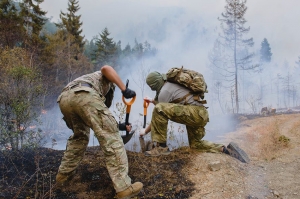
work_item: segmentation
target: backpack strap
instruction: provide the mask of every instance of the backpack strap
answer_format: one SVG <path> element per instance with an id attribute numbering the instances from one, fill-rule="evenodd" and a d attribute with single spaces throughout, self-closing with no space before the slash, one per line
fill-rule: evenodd
<path id="1" fill-rule="evenodd" d="M 200 100 L 200 94 L 187 93 L 186 95 L 180 98 L 174 100 L 169 103 L 178 103 L 184 101 L 185 101 L 184 104 L 185 105 L 187 105 L 188 104 L 186 98 L 191 95 L 193 95 L 193 99 L 198 102 L 202 104 L 207 104 L 207 101 L 205 100 Z"/>
<path id="2" fill-rule="evenodd" d="M 195 101 L 197 101 L 202 104 L 207 104 L 207 101 L 205 100 L 199 100 L 201 99 L 200 94 L 193 94 L 193 97 Z"/>
<path id="3" fill-rule="evenodd" d="M 190 94 L 191 96 L 191 93 L 187 93 L 186 95 L 180 98 L 174 100 L 169 103 L 178 103 L 184 100 L 185 101 L 184 105 L 188 104 L 186 103 L 186 99 Z"/>

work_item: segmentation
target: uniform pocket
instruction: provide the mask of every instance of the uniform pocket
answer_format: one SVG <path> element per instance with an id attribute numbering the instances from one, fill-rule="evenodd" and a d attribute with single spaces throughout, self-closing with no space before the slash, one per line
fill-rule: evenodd
<path id="1" fill-rule="evenodd" d="M 107 131 L 113 133 L 119 132 L 118 131 L 118 124 L 116 120 L 112 114 L 109 110 L 101 109 L 103 110 L 99 110 L 99 114 L 103 115 L 101 116 L 102 120 L 102 128 Z"/>
<path id="2" fill-rule="evenodd" d="M 174 108 L 174 114 L 178 117 L 189 117 L 190 115 L 190 110 L 188 109 L 182 105 L 175 104 L 173 108 Z"/>
<path id="3" fill-rule="evenodd" d="M 71 89 L 75 92 L 73 93 L 84 92 L 90 92 L 91 90 L 91 88 L 85 87 L 77 87 L 73 89 Z"/>
<path id="4" fill-rule="evenodd" d="M 202 118 L 206 125 L 207 122 L 209 122 L 209 117 L 208 112 L 205 107 L 201 107 L 199 108 L 199 112 L 198 112 L 200 117 Z"/>
<path id="5" fill-rule="evenodd" d="M 113 158 L 106 159 L 108 160 L 110 165 L 114 167 L 117 167 L 122 165 L 125 166 L 127 165 L 127 158 L 126 153 L 125 151 L 123 142 L 114 142 L 111 146 L 107 148 L 108 152 L 108 155 L 112 155 L 115 157 Z"/>

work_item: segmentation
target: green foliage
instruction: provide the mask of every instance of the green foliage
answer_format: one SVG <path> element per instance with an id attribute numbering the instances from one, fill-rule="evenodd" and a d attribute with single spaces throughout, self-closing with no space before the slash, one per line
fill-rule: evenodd
<path id="1" fill-rule="evenodd" d="M 43 37 L 45 34 L 55 34 L 57 32 L 57 28 L 55 24 L 56 23 L 51 22 L 51 20 L 49 19 L 47 19 L 43 27 L 42 32 Z"/>
<path id="2" fill-rule="evenodd" d="M 134 41 L 134 45 L 132 48 L 128 43 L 122 50 L 121 41 L 115 42 L 111 36 L 110 38 L 110 33 L 106 27 L 99 35 L 93 39 L 93 43 L 85 46 L 87 47 L 86 52 L 89 52 L 89 56 L 94 63 L 100 67 L 106 64 L 111 65 L 117 70 L 121 67 L 129 67 L 132 63 L 140 60 L 147 57 L 155 56 L 157 51 L 156 49 L 151 47 L 151 44 L 146 41 L 143 43 L 139 43 L 136 38 Z M 94 53 L 90 52 L 94 49 Z M 94 48 L 96 44 L 96 49 Z M 95 68 L 98 69 L 100 68 Z"/>
<path id="3" fill-rule="evenodd" d="M 42 40 L 41 41 L 40 34 L 42 29 L 46 21 L 46 20 L 45 16 L 47 12 L 43 11 L 39 5 L 45 0 L 25 0 L 20 3 L 21 12 L 19 13 L 23 20 L 23 24 L 26 30 L 26 34 L 28 38 L 26 42 L 26 44 L 30 47 L 36 46 L 41 44 Z"/>
<path id="4" fill-rule="evenodd" d="M 51 66 L 48 71 L 48 75 L 52 75 L 52 81 L 56 82 L 63 86 L 64 86 L 72 80 L 79 76 L 92 71 L 92 65 L 85 56 L 81 53 L 79 53 L 79 47 L 76 42 L 76 38 L 71 34 L 66 34 L 64 30 L 60 30 L 52 35 L 47 35 L 48 42 L 45 48 L 45 61 Z"/>
<path id="5" fill-rule="evenodd" d="M 78 4 L 79 2 L 80 1 L 73 0 L 69 0 L 68 7 L 68 11 L 67 13 L 61 12 L 60 17 L 62 21 L 62 23 L 61 24 L 57 24 L 59 28 L 63 28 L 64 29 L 70 34 L 74 36 L 74 42 L 78 45 L 80 50 L 79 52 L 83 52 L 83 48 L 84 44 L 83 40 L 84 38 L 82 35 L 81 37 L 82 31 L 81 27 L 83 23 L 80 21 L 81 15 L 76 15 L 76 14 L 80 8 Z"/>
<path id="6" fill-rule="evenodd" d="M 117 48 L 116 43 L 112 40 L 114 39 L 109 37 L 110 34 L 107 28 L 106 28 L 101 32 L 103 33 L 99 34 L 100 38 L 96 38 L 95 41 L 96 47 L 97 45 L 96 53 L 96 57 L 97 63 L 101 66 L 106 64 L 114 66 L 116 66 L 116 56 Z"/>
<path id="7" fill-rule="evenodd" d="M 13 49 L 5 49 L 0 54 L 0 65 L 3 65 L 0 75 L 1 80 L 0 89 L 1 94 L 0 99 L 0 111 L 1 109 L 0 122 L 1 126 L 0 143 L 2 145 L 10 144 L 13 150 L 16 150 L 30 143 L 38 137 L 41 137 L 40 132 L 33 132 L 32 130 L 28 130 L 29 126 L 37 121 L 41 110 L 43 106 L 41 102 L 41 98 L 44 94 L 42 79 L 38 69 L 30 65 L 31 59 L 27 51 L 21 48 L 15 48 Z"/>
<path id="8" fill-rule="evenodd" d="M 15 46 L 19 45 L 22 43 L 24 35 L 25 35 L 25 29 L 23 25 L 23 21 L 21 16 L 19 16 L 17 8 L 11 0 L 3 0 L 1 1 L 0 2 L 0 46 L 7 46 L 11 48 Z"/>

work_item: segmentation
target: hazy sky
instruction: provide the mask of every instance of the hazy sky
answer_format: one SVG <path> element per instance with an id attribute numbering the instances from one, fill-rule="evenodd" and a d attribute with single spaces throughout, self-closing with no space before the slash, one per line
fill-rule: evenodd
<path id="1" fill-rule="evenodd" d="M 180 53 L 179 49 L 187 33 L 182 29 L 192 28 L 198 33 L 200 29 L 205 29 L 213 37 L 205 38 L 199 42 L 199 46 L 205 46 L 204 50 L 200 50 L 197 56 L 206 58 L 208 53 L 212 48 L 214 38 L 220 31 L 220 23 L 217 19 L 224 12 L 225 0 L 163 0 L 102 0 L 86 0 L 79 1 L 81 18 L 83 25 L 83 33 L 88 40 L 97 35 L 106 27 L 107 27 L 115 41 L 121 40 L 123 49 L 127 43 L 132 44 L 135 38 L 140 42 L 149 41 L 155 47 L 161 49 L 169 48 L 177 49 L 174 54 Z M 246 27 L 250 26 L 250 31 L 247 37 L 253 37 L 255 44 L 254 50 L 258 50 L 264 37 L 269 41 L 272 51 L 274 60 L 277 60 L 280 65 L 286 59 L 292 66 L 300 55 L 300 14 L 299 10 L 300 4 L 300 0 L 248 0 L 246 4 L 248 8 L 245 18 L 247 19 Z M 41 5 L 44 10 L 48 11 L 47 17 L 52 16 L 55 23 L 58 20 L 60 11 L 66 12 L 68 0 L 46 0 Z M 164 34 L 157 38 L 158 31 L 163 28 L 165 29 Z M 193 45 L 198 41 L 195 37 L 195 42 L 191 41 Z M 194 38 L 189 37 L 190 41 Z"/>

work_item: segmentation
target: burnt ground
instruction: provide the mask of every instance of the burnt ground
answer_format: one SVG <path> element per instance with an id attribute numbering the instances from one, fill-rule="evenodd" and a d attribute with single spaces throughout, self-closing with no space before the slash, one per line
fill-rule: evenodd
<path id="1" fill-rule="evenodd" d="M 67 188 L 55 188 L 55 177 L 64 151 L 52 150 L 53 149 L 42 148 L 35 150 L 27 150 L 15 152 L 10 152 L 0 153 L 0 177 L 1 175 L 0 187 L 1 191 L 0 196 L 1 199 L 14 198 L 53 198 L 57 199 L 74 198 L 87 198 L 110 199 L 114 198 L 115 192 L 111 181 L 105 166 L 103 155 L 99 147 L 89 147 L 83 160 L 78 168 L 74 177 Z M 137 198 L 169 199 L 170 198 L 188 198 L 193 189 L 194 183 L 187 179 L 182 169 L 184 165 L 190 160 L 184 148 L 173 152 L 170 156 L 158 157 L 145 157 L 142 153 L 127 152 L 129 163 L 129 174 L 133 182 L 140 181 L 144 183 L 144 188 Z"/>
<path id="2" fill-rule="evenodd" d="M 240 116 L 240 122 L 235 130 L 227 134 L 222 141 L 225 145 L 233 141 L 246 151 L 251 161 L 247 164 L 242 163 L 238 160 L 224 154 L 202 153 L 191 150 L 186 147 L 173 151 L 169 156 L 155 157 L 146 157 L 141 153 L 127 151 L 129 163 L 129 174 L 133 182 L 140 181 L 144 184 L 144 188 L 134 199 L 215 199 L 223 198 L 230 199 L 300 199 L 300 152 L 300 113 L 292 114 L 278 114 L 266 117 L 258 116 Z M 6 151 L 0 152 L 0 199 L 28 199 L 37 198 L 66 199 L 70 198 L 81 199 L 95 198 L 100 199 L 111 199 L 115 198 L 115 192 L 104 163 L 103 155 L 99 147 L 88 147 L 86 154 L 69 186 L 62 188 L 55 188 L 55 177 L 64 151 L 44 148 L 33 150 L 25 150 L 16 152 Z M 210 170 L 209 165 L 218 162 L 220 167 L 215 170 Z"/>

